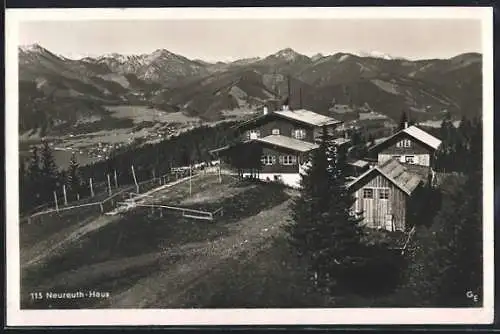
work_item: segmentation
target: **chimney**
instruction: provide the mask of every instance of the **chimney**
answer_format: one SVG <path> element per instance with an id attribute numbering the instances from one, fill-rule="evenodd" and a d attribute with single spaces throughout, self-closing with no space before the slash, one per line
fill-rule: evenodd
<path id="1" fill-rule="evenodd" d="M 268 114 L 268 108 L 269 107 L 265 106 L 263 108 L 263 114 L 266 115 Z"/>
<path id="2" fill-rule="evenodd" d="M 406 122 L 408 121 L 404 122 L 404 127 L 405 129 L 408 128 L 408 122 Z"/>
<path id="3" fill-rule="evenodd" d="M 285 103 L 282 107 L 282 110 L 285 111 L 289 110 L 289 106 L 286 104 Z"/>

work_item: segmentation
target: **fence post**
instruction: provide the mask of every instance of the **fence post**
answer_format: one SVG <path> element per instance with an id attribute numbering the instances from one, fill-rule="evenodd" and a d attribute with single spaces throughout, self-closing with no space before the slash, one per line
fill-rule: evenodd
<path id="1" fill-rule="evenodd" d="M 77 194 L 77 201 L 81 200 L 80 199 L 80 196 L 78 192 Z"/>
<path id="2" fill-rule="evenodd" d="M 131 168 L 134 180 L 134 182 L 136 186 L 136 191 L 138 195 L 139 192 L 139 185 L 138 185 L 135 173 L 134 167 L 132 164 Z"/>
<path id="3" fill-rule="evenodd" d="M 59 212 L 58 204 L 57 200 L 57 196 L 56 191 L 53 192 L 54 196 L 55 206 L 57 212 Z"/>
<path id="4" fill-rule="evenodd" d="M 63 190 L 64 202 L 66 206 L 68 205 L 67 198 L 67 196 L 65 184 L 63 184 Z"/>
<path id="5" fill-rule="evenodd" d="M 108 174 L 107 174 L 108 190 L 109 196 L 113 195 L 112 194 L 110 179 L 110 175 Z"/>
<path id="6" fill-rule="evenodd" d="M 94 194 L 92 182 L 92 178 L 91 177 L 89 181 L 90 187 L 91 197 L 94 197 Z"/>
<path id="7" fill-rule="evenodd" d="M 100 208 L 102 214 L 104 211 L 104 210 L 102 202 L 100 204 Z"/>
<path id="8" fill-rule="evenodd" d="M 117 173 L 115 169 L 114 171 L 114 176 L 115 188 L 118 188 Z"/>
<path id="9" fill-rule="evenodd" d="M 189 193 L 191 197 L 192 195 L 192 167 L 190 164 L 189 175 Z"/>

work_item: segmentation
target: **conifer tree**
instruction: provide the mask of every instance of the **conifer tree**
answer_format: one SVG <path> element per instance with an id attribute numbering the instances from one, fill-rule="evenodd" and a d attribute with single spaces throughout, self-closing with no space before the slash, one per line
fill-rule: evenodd
<path id="1" fill-rule="evenodd" d="M 32 150 L 32 154 L 29 161 L 27 171 L 26 180 L 27 186 L 26 184 L 27 194 L 26 199 L 27 203 L 26 206 L 28 207 L 35 206 L 41 203 L 42 199 L 42 194 L 41 190 L 42 184 L 42 177 L 40 165 L 40 158 L 38 154 L 38 149 L 35 145 Z"/>
<path id="2" fill-rule="evenodd" d="M 79 169 L 79 165 L 76 158 L 76 155 L 73 153 L 71 157 L 70 164 L 68 169 L 67 178 L 67 182 L 69 193 L 70 193 L 72 198 L 76 199 L 78 193 L 79 195 L 82 187 L 82 182 Z"/>
<path id="3" fill-rule="evenodd" d="M 58 170 L 54 160 L 53 154 L 48 142 L 44 141 L 42 148 L 41 157 L 41 182 L 42 190 L 41 188 L 42 198 L 46 201 L 51 201 L 53 191 L 56 191 L 60 183 Z"/>
<path id="4" fill-rule="evenodd" d="M 290 243 L 297 251 L 300 256 L 305 256 L 309 264 L 309 271 L 315 279 L 316 284 L 320 287 L 330 288 L 336 279 L 343 275 L 343 271 L 349 264 L 349 259 L 357 254 L 360 246 L 361 232 L 358 222 L 351 214 L 351 207 L 353 200 L 346 188 L 344 172 L 345 160 L 345 153 L 340 151 L 338 147 L 332 146 L 328 133 L 324 128 L 319 148 L 313 155 L 310 167 L 302 177 L 301 182 L 301 196 L 295 200 L 292 206 L 292 215 L 293 223 L 287 227 Z"/>

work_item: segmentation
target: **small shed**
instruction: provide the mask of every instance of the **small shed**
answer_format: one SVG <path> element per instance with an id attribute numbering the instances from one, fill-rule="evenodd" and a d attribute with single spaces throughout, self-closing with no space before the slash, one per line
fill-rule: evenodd
<path id="1" fill-rule="evenodd" d="M 422 176 L 411 172 L 404 166 L 396 160 L 392 159 L 370 169 L 348 184 L 347 186 L 350 192 L 354 194 L 355 202 L 352 208 L 355 214 L 362 218 L 362 223 L 367 227 L 380 228 L 392 231 L 405 231 L 407 223 L 408 210 L 411 206 L 410 202 L 420 198 L 414 194 L 418 193 L 417 189 L 423 184 Z"/>

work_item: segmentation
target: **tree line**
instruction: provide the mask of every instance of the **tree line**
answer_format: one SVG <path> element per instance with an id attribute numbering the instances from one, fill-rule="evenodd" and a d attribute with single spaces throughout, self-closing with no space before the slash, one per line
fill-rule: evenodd
<path id="1" fill-rule="evenodd" d="M 451 116 L 447 115 L 447 117 L 443 120 L 440 129 L 432 131 L 442 140 L 442 144 L 436 155 L 436 170 L 442 172 L 455 172 L 466 173 L 467 171 L 474 170 L 482 166 L 481 151 L 482 153 L 482 122 L 481 118 L 475 118 L 471 120 L 465 117 L 462 118 L 458 127 L 453 126 Z"/>
<path id="2" fill-rule="evenodd" d="M 41 148 L 35 146 L 32 150 L 32 152 L 28 162 L 21 160 L 19 164 L 20 206 L 21 211 L 29 210 L 40 205 L 54 201 L 54 192 L 60 192 L 64 184 L 69 199 L 78 199 L 81 197 L 89 196 L 83 184 L 79 170 L 80 168 L 75 155 L 72 155 L 69 166 L 66 170 L 60 170 L 55 162 L 52 150 L 48 142 L 43 140 Z"/>

